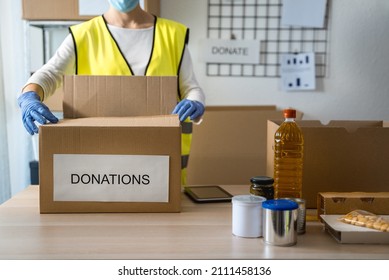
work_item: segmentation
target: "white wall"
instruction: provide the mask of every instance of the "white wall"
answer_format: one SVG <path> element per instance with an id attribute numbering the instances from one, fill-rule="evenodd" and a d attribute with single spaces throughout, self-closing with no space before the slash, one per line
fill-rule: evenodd
<path id="1" fill-rule="evenodd" d="M 206 38 L 207 30 L 207 0 L 194 1 L 190 0 L 161 0 L 161 16 L 179 21 L 187 25 L 190 29 L 190 48 L 195 67 L 196 74 L 199 81 L 206 93 L 208 105 L 266 105 L 273 104 L 281 108 L 292 106 L 304 113 L 304 119 L 318 119 L 324 122 L 334 119 L 384 119 L 389 120 L 389 29 L 389 0 L 330 0 L 330 19 L 328 53 L 328 77 L 318 79 L 319 89 L 315 91 L 305 92 L 281 92 L 278 78 L 270 78 L 206 77 L 205 72 L 206 68 L 205 63 L 201 62 L 201 54 L 199 48 L 200 40 Z"/>
<path id="2" fill-rule="evenodd" d="M 21 114 L 17 104 L 16 98 L 28 76 L 25 74 L 24 35 L 23 22 L 21 18 L 22 9 L 21 4 L 22 1 L 6 0 L 0 0 L 0 20 L 1 52 L 3 64 L 3 79 L 5 95 L 5 115 L 7 123 L 6 130 L 6 139 L 0 139 L 0 141 L 7 141 L 8 148 L 9 166 L 10 179 L 12 191 L 12 195 L 24 189 L 29 183 L 29 159 L 32 155 L 31 138 L 24 128 L 21 119 Z M 5 176 L 1 173 L 0 176 Z"/>

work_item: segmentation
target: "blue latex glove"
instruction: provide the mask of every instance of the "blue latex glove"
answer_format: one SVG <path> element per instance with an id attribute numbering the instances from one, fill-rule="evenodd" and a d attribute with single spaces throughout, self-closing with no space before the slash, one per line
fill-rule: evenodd
<path id="1" fill-rule="evenodd" d="M 40 101 L 39 95 L 36 92 L 30 91 L 20 95 L 18 99 L 18 104 L 22 111 L 22 120 L 25 127 L 29 134 L 33 135 L 34 133 L 38 133 L 38 128 L 34 122 L 35 121 L 41 124 L 45 124 L 47 120 L 53 123 L 57 123 L 58 119 L 54 116 L 47 106 Z"/>
<path id="2" fill-rule="evenodd" d="M 188 116 L 192 120 L 194 120 L 199 117 L 203 115 L 205 109 L 203 104 L 197 101 L 187 100 L 189 99 L 183 99 L 177 104 L 172 113 L 173 114 L 178 114 L 181 122 L 185 120 Z"/>

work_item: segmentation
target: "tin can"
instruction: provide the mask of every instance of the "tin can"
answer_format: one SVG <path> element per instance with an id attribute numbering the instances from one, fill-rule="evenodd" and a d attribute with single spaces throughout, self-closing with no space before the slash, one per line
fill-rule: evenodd
<path id="1" fill-rule="evenodd" d="M 291 246 L 297 244 L 297 225 L 298 205 L 295 201 L 284 199 L 278 199 L 274 200 L 268 200 L 262 203 L 264 215 L 263 241 L 268 244 L 272 245 L 281 246 Z"/>
<path id="2" fill-rule="evenodd" d="M 274 199 L 274 185 L 273 187 L 274 180 L 273 178 L 265 176 L 255 176 L 250 179 L 251 184 L 250 189 L 250 194 L 257 196 L 265 197 L 268 200 Z"/>
<path id="3" fill-rule="evenodd" d="M 298 204 L 298 208 L 297 227 L 297 233 L 300 234 L 304 234 L 306 231 L 306 204 L 304 199 L 298 198 L 284 198 L 287 199 L 292 200 L 296 202 Z"/>
<path id="4" fill-rule="evenodd" d="M 232 232 L 235 236 L 244 237 L 249 237 L 254 238 L 262 236 L 263 220 L 262 208 L 262 204 L 267 198 L 257 196 L 245 195 L 237 195 L 232 198 Z"/>

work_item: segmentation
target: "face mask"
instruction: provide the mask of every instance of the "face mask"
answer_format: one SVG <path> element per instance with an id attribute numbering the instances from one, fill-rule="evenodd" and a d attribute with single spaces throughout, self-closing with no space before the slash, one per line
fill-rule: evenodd
<path id="1" fill-rule="evenodd" d="M 109 0 L 110 5 L 120 12 L 125 13 L 132 11 L 139 3 L 139 0 Z"/>

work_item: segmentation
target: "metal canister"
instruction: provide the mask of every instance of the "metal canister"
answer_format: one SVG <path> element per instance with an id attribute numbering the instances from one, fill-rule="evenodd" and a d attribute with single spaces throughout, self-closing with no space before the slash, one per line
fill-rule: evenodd
<path id="1" fill-rule="evenodd" d="M 267 198 L 257 196 L 245 195 L 237 195 L 232 198 L 232 233 L 237 236 L 244 237 L 261 237 L 263 228 L 263 217 L 262 204 Z"/>
<path id="2" fill-rule="evenodd" d="M 275 200 L 268 200 L 263 202 L 262 204 L 264 216 L 263 239 L 265 243 L 272 245 L 281 246 L 291 246 L 297 244 L 297 228 L 298 204 L 294 201 L 286 199 L 277 199 Z"/>
<path id="3" fill-rule="evenodd" d="M 295 201 L 298 205 L 298 209 L 297 226 L 297 233 L 300 234 L 304 234 L 306 231 L 306 204 L 304 199 L 300 198 L 284 198 L 287 199 Z"/>
<path id="4" fill-rule="evenodd" d="M 274 180 L 273 178 L 265 176 L 255 176 L 250 179 L 251 184 L 250 189 L 250 194 L 257 196 L 265 197 L 268 200 L 274 199 L 274 185 L 273 187 Z"/>

